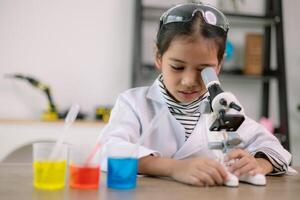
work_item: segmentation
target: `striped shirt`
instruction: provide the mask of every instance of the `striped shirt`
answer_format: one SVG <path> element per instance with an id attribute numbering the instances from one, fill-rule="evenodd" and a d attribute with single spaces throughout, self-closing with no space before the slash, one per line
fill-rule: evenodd
<path id="1" fill-rule="evenodd" d="M 185 139 L 187 140 L 193 131 L 199 119 L 201 114 L 199 109 L 200 103 L 205 97 L 206 99 L 206 94 L 203 98 L 203 96 L 196 100 L 192 102 L 188 103 L 181 103 L 174 99 L 167 90 L 163 82 L 162 74 L 161 76 L 160 74 L 159 81 L 159 85 L 164 98 L 166 103 L 168 106 L 170 112 L 179 122 L 184 128 L 185 130 Z"/>
<path id="2" fill-rule="evenodd" d="M 268 175 L 275 175 L 284 174 L 287 170 L 288 172 L 288 166 L 285 162 L 283 157 L 275 151 L 274 150 L 267 147 L 263 147 L 251 153 L 256 158 L 263 158 L 267 160 L 269 160 L 273 167 L 273 171 Z"/>

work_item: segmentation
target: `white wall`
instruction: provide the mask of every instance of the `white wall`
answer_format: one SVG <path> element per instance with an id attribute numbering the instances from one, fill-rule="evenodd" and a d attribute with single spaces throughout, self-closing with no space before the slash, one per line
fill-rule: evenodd
<path id="1" fill-rule="evenodd" d="M 45 95 L 25 82 L 16 80 L 3 79 L 4 74 L 17 72 L 26 74 L 30 74 L 51 86 L 54 99 L 60 110 L 66 109 L 74 102 L 81 104 L 83 110 L 92 116 L 97 105 L 112 105 L 120 92 L 130 87 L 131 76 L 133 15 L 133 0 L 25 0 L 0 0 L 0 111 L 0 119 L 14 118 L 25 119 L 39 119 L 42 111 L 46 109 L 47 103 Z"/>

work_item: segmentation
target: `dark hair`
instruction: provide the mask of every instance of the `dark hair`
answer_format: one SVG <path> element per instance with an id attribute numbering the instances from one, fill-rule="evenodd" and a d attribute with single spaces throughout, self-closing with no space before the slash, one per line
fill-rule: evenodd
<path id="1" fill-rule="evenodd" d="M 157 38 L 156 42 L 158 54 L 162 56 L 168 49 L 171 43 L 175 38 L 184 36 L 191 37 L 197 37 L 201 36 L 208 39 L 213 39 L 218 48 L 217 57 L 218 57 L 219 64 L 223 58 L 225 50 L 225 46 L 227 35 L 222 29 L 208 24 L 205 22 L 201 14 L 197 13 L 191 21 L 185 22 L 176 22 L 167 24 L 162 26 L 160 30 L 158 30 L 157 34 Z"/>

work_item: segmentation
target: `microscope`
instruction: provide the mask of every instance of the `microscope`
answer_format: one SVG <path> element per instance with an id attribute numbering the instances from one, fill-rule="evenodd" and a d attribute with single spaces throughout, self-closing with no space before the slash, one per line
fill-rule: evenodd
<path id="1" fill-rule="evenodd" d="M 242 107 L 239 104 L 237 100 L 233 94 L 229 92 L 224 92 L 221 87 L 216 73 L 214 68 L 210 67 L 207 67 L 201 71 L 201 76 L 204 83 L 209 93 L 209 111 L 206 116 L 206 125 L 208 128 L 208 146 L 213 152 L 217 158 L 220 163 L 226 167 L 229 163 L 225 163 L 224 160 L 225 155 L 231 150 L 237 147 L 242 141 L 236 132 L 245 119 Z M 266 185 L 266 179 L 264 175 L 258 174 L 253 176 L 247 175 L 243 175 L 238 177 L 228 171 L 228 179 L 225 183 L 226 186 L 235 187 L 239 186 L 239 181 L 246 182 L 255 185 Z M 234 162 L 233 160 L 228 162 Z"/>

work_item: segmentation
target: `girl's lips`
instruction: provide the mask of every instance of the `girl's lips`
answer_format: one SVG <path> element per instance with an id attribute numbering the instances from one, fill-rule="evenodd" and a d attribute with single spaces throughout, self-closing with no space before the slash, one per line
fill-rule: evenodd
<path id="1" fill-rule="evenodd" d="M 197 97 L 198 92 L 196 91 L 179 91 L 179 95 L 180 94 L 186 99 L 193 99 L 196 95 Z"/>
<path id="2" fill-rule="evenodd" d="M 188 95 L 197 93 L 197 91 L 179 91 L 179 93 L 180 93 Z"/>

